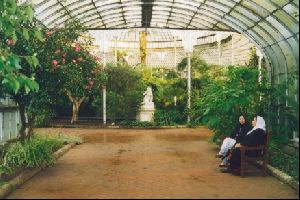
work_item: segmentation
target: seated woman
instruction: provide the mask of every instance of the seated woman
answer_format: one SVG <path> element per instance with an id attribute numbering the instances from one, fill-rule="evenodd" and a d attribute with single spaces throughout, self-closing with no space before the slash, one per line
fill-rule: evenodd
<path id="1" fill-rule="evenodd" d="M 265 143 L 266 133 L 266 126 L 265 121 L 262 117 L 258 116 L 254 118 L 252 122 L 253 129 L 247 133 L 245 137 L 241 142 L 236 144 L 235 147 L 228 157 L 227 156 L 229 163 L 229 171 L 234 172 L 239 172 L 240 168 L 241 160 L 241 152 L 239 148 L 239 147 L 244 146 L 255 146 L 262 145 Z M 246 151 L 246 155 L 249 156 L 254 156 L 262 152 L 252 151 Z"/>
<path id="2" fill-rule="evenodd" d="M 248 132 L 252 129 L 251 128 L 246 121 L 244 116 L 242 114 L 239 118 L 239 123 L 235 128 L 233 132 L 230 137 L 225 138 L 221 146 L 220 152 L 215 156 L 220 157 L 223 159 L 223 160 L 221 164 L 220 165 L 221 167 L 226 165 L 227 164 L 227 160 L 226 157 L 228 153 L 229 149 L 233 148 L 236 143 L 240 143 L 243 140 L 247 133 Z"/>

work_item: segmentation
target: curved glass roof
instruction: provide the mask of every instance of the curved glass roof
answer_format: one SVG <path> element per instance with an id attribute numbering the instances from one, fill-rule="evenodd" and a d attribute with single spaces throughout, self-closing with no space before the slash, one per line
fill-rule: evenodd
<path id="1" fill-rule="evenodd" d="M 142 28 L 161 28 L 187 30 L 188 29 L 199 30 L 222 31 L 236 31 L 246 36 L 250 41 L 254 43 L 265 56 L 270 67 L 271 76 L 274 77 L 275 82 L 286 80 L 289 73 L 299 70 L 299 0 L 27 0 L 33 4 L 35 8 L 35 14 L 41 23 L 48 27 L 52 27 L 57 24 L 62 26 L 66 21 L 75 18 L 90 29 L 95 30 Z M 21 0 L 21 2 L 25 2 L 26 0 Z"/>
<path id="2" fill-rule="evenodd" d="M 146 32 L 147 42 L 147 48 L 170 48 L 179 47 L 183 48 L 183 44 L 182 39 L 185 33 L 182 31 L 166 29 L 147 28 L 146 30 L 142 28 L 133 28 L 135 29 L 113 30 L 90 30 L 89 33 L 95 38 L 97 38 L 95 44 L 100 46 L 107 45 L 110 47 L 114 47 L 115 46 L 119 48 L 140 48 L 140 36 L 141 32 Z M 218 32 L 204 31 L 197 31 L 193 30 L 194 34 L 198 35 L 194 45 L 198 45 L 202 44 L 211 43 L 217 41 L 217 36 Z M 220 39 L 224 39 L 233 34 L 238 34 L 234 32 L 222 32 Z M 106 42 L 104 45 L 104 41 L 100 41 L 104 39 L 104 34 Z M 111 37 L 107 37 L 108 34 Z"/>

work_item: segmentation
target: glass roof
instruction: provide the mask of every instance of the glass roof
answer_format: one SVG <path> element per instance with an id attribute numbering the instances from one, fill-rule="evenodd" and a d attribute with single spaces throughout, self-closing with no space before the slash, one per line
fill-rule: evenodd
<path id="1" fill-rule="evenodd" d="M 147 29 L 141 28 L 133 28 L 135 29 L 113 30 L 90 30 L 89 32 L 92 36 L 92 37 L 96 38 L 95 45 L 98 45 L 102 50 L 107 49 L 112 47 L 131 48 L 140 48 L 140 36 L 141 32 L 146 32 L 147 42 L 147 48 L 174 48 L 174 46 L 179 47 L 183 47 L 182 38 L 189 32 L 190 32 L 197 37 L 194 45 L 210 43 L 217 41 L 216 36 L 219 33 L 208 31 L 186 30 L 185 31 L 179 30 L 162 29 L 148 28 Z M 235 32 L 221 32 L 222 40 Z M 101 47 L 105 45 L 107 47 Z"/>
<path id="2" fill-rule="evenodd" d="M 186 30 L 188 29 L 197 30 L 224 31 L 235 31 L 244 35 L 260 49 L 268 60 L 273 71 L 277 76 L 282 76 L 281 72 L 290 73 L 291 69 L 299 70 L 299 0 L 20 0 L 20 3 L 28 2 L 34 5 L 36 18 L 43 24 L 48 27 L 61 26 L 67 21 L 71 19 L 77 19 L 91 30 L 125 29 L 138 28 L 159 28 Z M 287 66 L 288 63 L 294 66 Z"/>

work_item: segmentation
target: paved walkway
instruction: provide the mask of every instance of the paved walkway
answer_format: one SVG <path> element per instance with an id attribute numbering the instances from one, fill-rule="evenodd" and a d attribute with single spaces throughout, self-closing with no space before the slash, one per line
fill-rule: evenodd
<path id="1" fill-rule="evenodd" d="M 272 176 L 262 177 L 261 172 L 254 167 L 250 167 L 251 171 L 247 172 L 245 178 L 230 174 L 219 172 L 218 166 L 219 160 L 213 156 L 219 151 L 216 146 L 207 142 L 208 138 L 211 134 L 209 130 L 202 128 L 197 129 L 128 130 L 114 129 L 40 129 L 39 132 L 56 132 L 79 135 L 84 138 L 85 143 L 74 148 L 58 160 L 55 165 L 42 171 L 9 196 L 8 198 L 126 198 L 246 198 L 275 198 L 279 199 L 292 198 L 299 198 L 298 193 Z"/>

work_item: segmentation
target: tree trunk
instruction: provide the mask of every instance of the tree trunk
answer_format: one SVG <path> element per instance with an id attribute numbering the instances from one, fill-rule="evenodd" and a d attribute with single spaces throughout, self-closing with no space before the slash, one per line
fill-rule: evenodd
<path id="1" fill-rule="evenodd" d="M 73 110 L 72 115 L 71 124 L 76 123 L 78 120 L 78 115 L 80 106 L 85 99 L 85 97 L 79 98 L 72 96 L 70 92 L 68 90 L 66 93 L 73 105 Z"/>
<path id="2" fill-rule="evenodd" d="M 36 113 L 32 113 L 32 115 L 29 121 L 28 126 L 28 136 L 30 139 L 33 135 L 34 126 L 36 115 Z"/>
<path id="3" fill-rule="evenodd" d="M 21 125 L 21 127 L 19 133 L 21 142 L 25 142 L 24 141 L 26 137 L 26 130 L 27 126 L 25 112 L 25 105 L 19 102 L 18 101 L 20 111 Z"/>
<path id="4" fill-rule="evenodd" d="M 76 101 L 73 101 L 73 109 L 72 118 L 71 122 L 72 124 L 77 122 L 78 120 L 78 114 L 80 106 L 80 103 Z"/>

